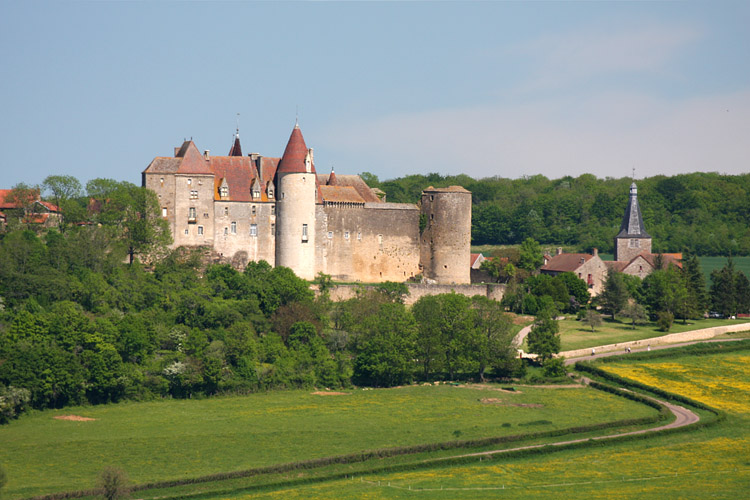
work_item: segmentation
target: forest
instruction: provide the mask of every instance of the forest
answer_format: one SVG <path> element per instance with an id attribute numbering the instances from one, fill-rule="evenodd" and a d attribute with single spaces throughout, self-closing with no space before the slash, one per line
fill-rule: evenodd
<path id="1" fill-rule="evenodd" d="M 613 253 L 613 239 L 619 229 L 628 199 L 631 178 L 598 178 L 588 173 L 575 178 L 568 176 L 553 180 L 540 175 L 515 179 L 496 177 L 474 179 L 468 176 L 412 175 L 381 182 L 372 174 L 366 173 L 361 176 L 371 185 L 385 191 L 388 201 L 416 203 L 425 186 L 443 187 L 460 184 L 472 192 L 473 202 L 472 227 L 472 245 L 502 245 L 519 244 L 529 237 L 545 245 L 568 246 L 580 251 L 590 252 L 594 247 L 605 253 Z M 723 175 L 716 173 L 692 173 L 668 177 L 660 175 L 637 180 L 638 196 L 646 229 L 653 238 L 653 252 L 681 252 L 687 249 L 698 255 L 750 255 L 750 174 L 736 175 Z"/>

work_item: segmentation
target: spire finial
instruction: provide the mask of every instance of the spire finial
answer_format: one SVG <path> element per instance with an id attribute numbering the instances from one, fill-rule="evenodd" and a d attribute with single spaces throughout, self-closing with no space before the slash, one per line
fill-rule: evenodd
<path id="1" fill-rule="evenodd" d="M 295 128 L 298 128 L 299 126 L 298 120 L 299 114 L 299 105 L 296 105 L 295 108 Z"/>
<path id="2" fill-rule="evenodd" d="M 635 168 L 633 165 L 632 170 L 632 179 L 634 182 L 635 178 Z"/>
<path id="3" fill-rule="evenodd" d="M 236 124 L 236 137 L 239 137 L 239 124 L 240 114 L 238 111 L 237 115 Z"/>

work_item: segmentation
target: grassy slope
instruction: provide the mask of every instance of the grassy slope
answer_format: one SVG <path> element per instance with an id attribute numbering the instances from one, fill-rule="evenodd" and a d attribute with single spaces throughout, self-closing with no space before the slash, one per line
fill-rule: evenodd
<path id="1" fill-rule="evenodd" d="M 4 463 L 9 479 L 4 498 L 16 498 L 57 491 L 91 487 L 103 466 L 114 465 L 124 468 L 134 483 L 203 475 L 379 448 L 540 431 L 654 414 L 652 409 L 603 393 L 586 389 L 549 389 L 524 387 L 516 394 L 476 388 L 442 386 L 414 386 L 385 390 L 354 390 L 346 396 L 320 396 L 300 391 L 281 392 L 193 401 L 165 401 L 78 408 L 34 413 L 0 429 L 0 463 Z M 52 418 L 64 414 L 74 414 L 97 419 L 89 422 L 60 421 Z M 506 405 L 481 403 L 482 398 L 500 399 Z M 539 407 L 508 406 L 507 403 L 543 405 Z"/>
<path id="2" fill-rule="evenodd" d="M 750 355 L 746 351 L 724 355 L 688 356 L 657 360 L 604 365 L 622 374 L 630 373 L 634 379 L 649 383 L 658 380 L 660 387 L 721 408 L 728 413 L 725 421 L 696 432 L 675 434 L 593 448 L 561 451 L 547 455 L 504 461 L 487 461 L 468 466 L 440 468 L 402 473 L 375 475 L 294 489 L 238 496 L 233 498 L 251 499 L 284 498 L 292 499 L 311 498 L 321 499 L 392 498 L 481 499 L 491 497 L 527 499 L 559 497 L 564 498 L 613 499 L 745 498 L 750 487 L 750 369 Z M 408 491 L 408 487 L 432 490 L 420 492 Z"/>
<path id="3" fill-rule="evenodd" d="M 629 324 L 606 318 L 603 324 L 593 332 L 590 327 L 581 322 L 574 319 L 568 319 L 560 321 L 561 351 L 573 350 L 628 341 L 641 340 L 676 333 L 695 330 L 728 324 L 747 323 L 747 320 L 719 320 L 711 319 L 696 321 L 689 321 L 684 325 L 681 320 L 675 322 L 669 332 L 661 332 L 654 322 L 644 325 L 636 325 L 635 331 Z"/>

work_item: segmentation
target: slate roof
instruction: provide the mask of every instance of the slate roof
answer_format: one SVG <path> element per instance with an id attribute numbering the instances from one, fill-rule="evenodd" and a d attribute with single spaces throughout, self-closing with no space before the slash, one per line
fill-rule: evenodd
<path id="1" fill-rule="evenodd" d="M 652 238 L 645 230 L 642 217 L 637 198 L 637 187 L 634 181 L 630 188 L 630 196 L 628 204 L 625 211 L 621 225 L 620 231 L 615 238 Z"/>

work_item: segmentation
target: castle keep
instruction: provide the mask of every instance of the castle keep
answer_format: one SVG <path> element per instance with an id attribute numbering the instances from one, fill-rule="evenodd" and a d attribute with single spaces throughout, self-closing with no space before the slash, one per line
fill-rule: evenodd
<path id="1" fill-rule="evenodd" d="M 301 278 L 312 279 L 320 272 L 331 275 L 335 280 L 368 282 L 401 281 L 420 275 L 440 283 L 470 283 L 471 193 L 462 187 L 428 188 L 423 192 L 420 205 L 389 203 L 357 175 L 318 174 L 315 169 L 313 149 L 307 147 L 299 126 L 295 125 L 281 159 L 253 153 L 243 157 L 238 133 L 227 156 L 212 156 L 209 151 L 201 153 L 191 139 L 175 149 L 173 157 L 156 157 L 142 173 L 142 185 L 153 190 L 159 198 L 162 217 L 169 221 L 174 240 L 173 246 L 208 246 L 236 266 L 245 266 L 247 262 L 265 260 L 271 264 L 289 267 Z"/>

